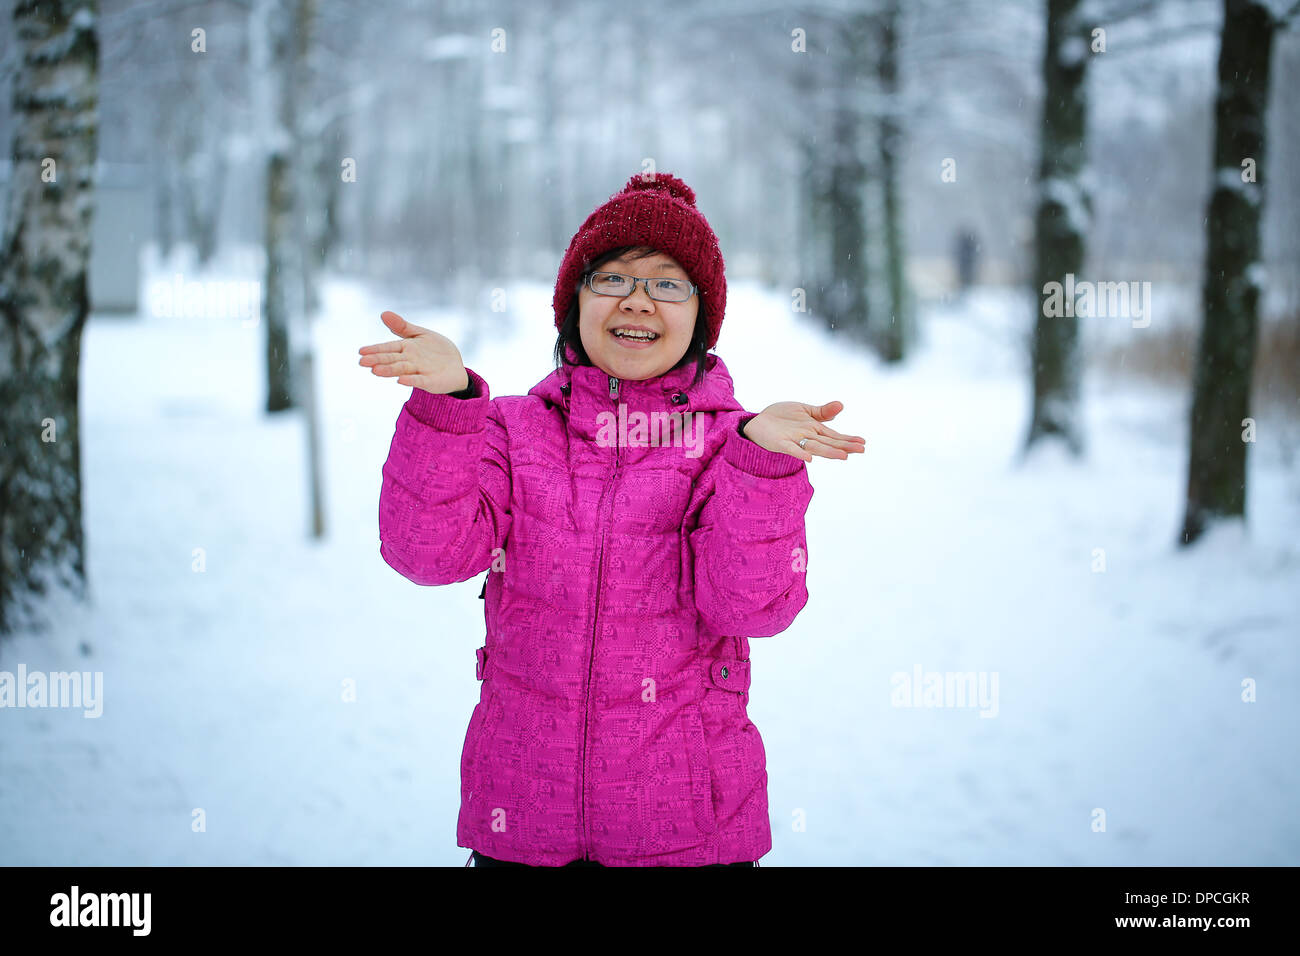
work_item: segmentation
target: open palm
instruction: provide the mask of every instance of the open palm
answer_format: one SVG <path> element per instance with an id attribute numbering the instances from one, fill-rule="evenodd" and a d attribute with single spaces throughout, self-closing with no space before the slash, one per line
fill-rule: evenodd
<path id="1" fill-rule="evenodd" d="M 788 401 L 770 405 L 745 425 L 744 435 L 769 451 L 788 454 L 808 462 L 815 456 L 847 460 L 849 453 L 865 453 L 865 439 L 857 436 L 846 436 L 824 425 L 844 409 L 843 402 L 833 401 L 821 406 L 814 406 L 798 402 Z M 804 438 L 809 439 L 802 449 L 798 443 Z"/>
<path id="2" fill-rule="evenodd" d="M 380 317 L 391 331 L 402 337 L 397 340 L 360 347 L 360 365 L 370 367 L 374 374 L 383 377 L 396 377 L 399 384 L 417 387 L 434 394 L 443 394 L 462 390 L 468 387 L 469 379 L 459 350 L 451 340 L 437 332 L 408 322 L 394 312 L 384 311 Z"/>

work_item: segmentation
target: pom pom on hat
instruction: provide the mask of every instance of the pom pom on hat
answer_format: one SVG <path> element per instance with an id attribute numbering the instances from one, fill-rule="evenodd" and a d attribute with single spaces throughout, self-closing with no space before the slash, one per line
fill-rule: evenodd
<path id="1" fill-rule="evenodd" d="M 638 190 L 662 192 L 681 199 L 691 206 L 695 207 L 695 194 L 692 188 L 680 179 L 670 174 L 660 172 L 649 176 L 642 174 L 634 175 L 628 182 L 623 191 L 625 193 Z"/>

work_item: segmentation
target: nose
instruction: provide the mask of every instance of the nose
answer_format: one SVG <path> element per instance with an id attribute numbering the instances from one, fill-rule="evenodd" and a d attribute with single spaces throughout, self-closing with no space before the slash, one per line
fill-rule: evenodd
<path id="1" fill-rule="evenodd" d="M 641 312 L 654 311 L 654 300 L 647 294 L 648 280 L 644 279 L 633 280 L 634 290 L 620 301 L 620 310 L 632 303 L 632 308 Z"/>

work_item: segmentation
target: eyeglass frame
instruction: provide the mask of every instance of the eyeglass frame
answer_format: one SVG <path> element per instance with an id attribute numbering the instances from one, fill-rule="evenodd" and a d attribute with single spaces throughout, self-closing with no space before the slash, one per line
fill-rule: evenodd
<path id="1" fill-rule="evenodd" d="M 638 282 L 644 283 L 646 294 L 653 301 L 679 304 L 688 301 L 691 297 L 699 292 L 699 287 L 693 283 L 687 282 L 690 289 L 688 296 L 684 299 L 679 300 L 658 298 L 650 293 L 649 282 L 653 279 L 667 279 L 678 282 L 684 281 L 673 276 L 639 277 L 607 270 L 593 270 L 587 272 L 583 278 L 582 285 L 589 289 L 593 294 L 605 296 L 624 298 L 635 294 Z M 593 277 L 598 274 L 616 275 L 632 280 L 632 289 L 624 295 L 596 291 L 592 285 Z"/>

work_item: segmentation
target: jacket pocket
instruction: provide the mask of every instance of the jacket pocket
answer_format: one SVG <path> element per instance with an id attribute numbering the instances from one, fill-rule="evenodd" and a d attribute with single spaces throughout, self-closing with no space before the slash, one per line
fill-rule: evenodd
<path id="1" fill-rule="evenodd" d="M 713 784 L 708 747 L 699 706 L 697 702 L 687 709 L 687 746 L 691 780 L 692 799 L 696 825 L 702 833 L 713 833 L 716 829 L 716 816 L 714 807 Z"/>

